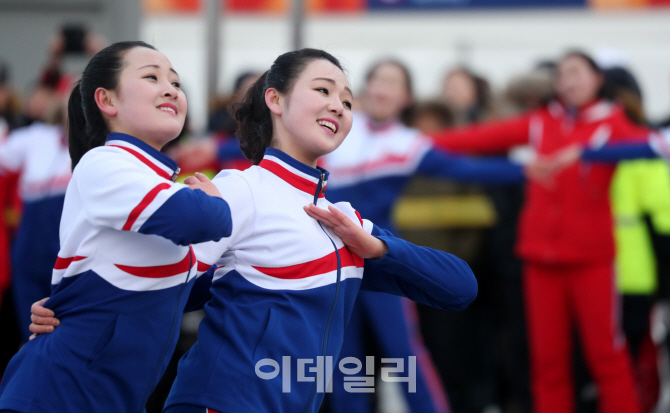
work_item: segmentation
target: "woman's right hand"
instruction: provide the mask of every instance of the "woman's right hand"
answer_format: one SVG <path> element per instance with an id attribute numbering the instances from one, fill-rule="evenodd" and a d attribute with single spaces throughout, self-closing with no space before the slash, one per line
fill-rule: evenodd
<path id="1" fill-rule="evenodd" d="M 47 297 L 32 304 L 31 309 L 31 320 L 32 322 L 28 329 L 34 334 L 29 339 L 31 340 L 40 334 L 44 334 L 53 332 L 55 327 L 59 325 L 60 321 L 56 318 L 53 311 L 44 307 L 43 305 L 49 297 Z"/>
<path id="2" fill-rule="evenodd" d="M 207 176 L 197 171 L 194 176 L 189 177 L 184 180 L 184 182 L 189 188 L 194 189 L 200 189 L 208 195 L 216 197 L 223 198 L 215 184 L 212 183 Z"/>

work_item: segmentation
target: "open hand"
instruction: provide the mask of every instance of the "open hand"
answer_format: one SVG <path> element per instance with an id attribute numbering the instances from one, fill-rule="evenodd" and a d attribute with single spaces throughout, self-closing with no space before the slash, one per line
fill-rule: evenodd
<path id="1" fill-rule="evenodd" d="M 219 191 L 215 184 L 213 184 L 209 178 L 205 175 L 197 171 L 194 176 L 189 177 L 184 180 L 184 183 L 191 189 L 199 189 L 211 196 L 222 198 L 222 196 Z"/>
<path id="2" fill-rule="evenodd" d="M 31 324 L 28 329 L 33 333 L 29 339 L 31 340 L 38 335 L 53 332 L 55 327 L 59 325 L 60 321 L 55 316 L 54 312 L 44 307 L 43 305 L 49 297 L 47 297 L 32 304 L 31 309 Z"/>
<path id="3" fill-rule="evenodd" d="M 333 206 L 329 206 L 327 210 L 319 208 L 313 204 L 304 207 L 305 212 L 311 217 L 319 221 L 329 227 L 343 242 L 348 249 L 354 254 L 362 258 L 373 258 L 378 259 L 388 252 L 388 247 L 383 241 L 367 233 L 361 226 L 354 222 L 343 213 Z"/>

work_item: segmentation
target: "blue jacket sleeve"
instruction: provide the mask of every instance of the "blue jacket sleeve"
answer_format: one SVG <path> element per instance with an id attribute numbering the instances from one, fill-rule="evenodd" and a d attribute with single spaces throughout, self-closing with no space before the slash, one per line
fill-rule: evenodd
<path id="1" fill-rule="evenodd" d="M 237 139 L 232 139 L 219 146 L 217 152 L 218 160 L 223 161 L 238 159 L 246 159 L 246 158 L 240 148 Z"/>
<path id="2" fill-rule="evenodd" d="M 645 159 L 660 157 L 653 149 L 649 143 L 645 142 L 638 142 L 636 143 L 618 143 L 606 145 L 600 148 L 596 149 L 585 148 L 582 153 L 582 159 L 588 161 L 615 163 L 619 161 L 625 160 L 647 158 Z"/>
<path id="3" fill-rule="evenodd" d="M 209 270 L 196 279 L 192 288 L 184 310 L 184 312 L 190 312 L 202 309 L 206 303 L 210 300 L 211 296 L 210 289 L 212 282 L 214 271 L 217 266 L 212 266 Z"/>
<path id="4" fill-rule="evenodd" d="M 374 226 L 371 234 L 385 242 L 388 247 L 388 253 L 378 260 L 366 259 L 364 265 L 364 272 L 361 289 L 370 291 L 383 292 L 406 297 L 422 304 L 446 310 L 461 310 L 465 308 L 475 299 L 478 289 L 476 278 L 467 263 L 455 256 L 445 252 L 415 245 L 402 239 L 396 238 L 388 231 Z"/>
<path id="5" fill-rule="evenodd" d="M 230 209 L 228 203 L 220 198 L 210 196 L 198 189 L 194 190 L 183 188 L 176 192 L 153 213 L 139 229 L 140 233 L 158 235 L 171 240 L 178 245 L 187 245 L 210 241 L 216 241 L 231 235 L 232 229 L 232 221 Z"/>
<path id="6" fill-rule="evenodd" d="M 433 148 L 426 153 L 417 169 L 417 173 L 435 177 L 453 179 L 459 181 L 477 183 L 487 185 L 498 185 L 524 182 L 523 168 L 519 165 L 511 163 L 507 159 L 498 157 L 491 157 L 479 158 L 455 154 L 442 150 Z"/>

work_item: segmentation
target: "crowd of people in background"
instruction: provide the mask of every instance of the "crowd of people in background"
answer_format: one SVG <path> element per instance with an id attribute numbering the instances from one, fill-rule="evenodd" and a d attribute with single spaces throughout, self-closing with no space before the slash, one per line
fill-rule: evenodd
<path id="1" fill-rule="evenodd" d="M 471 265 L 479 281 L 479 297 L 466 311 L 454 313 L 421 306 L 381 293 L 360 294 L 341 356 L 418 357 L 418 393 L 405 395 L 410 412 L 521 413 L 558 411 L 595 412 L 599 403 L 608 412 L 669 412 L 670 364 L 666 316 L 670 294 L 670 168 L 664 159 L 639 159 L 605 163 L 596 155 L 580 153 L 583 160 L 556 166 L 557 175 L 530 182 L 523 175 L 543 176 L 544 172 L 523 167 L 532 160 L 575 143 L 589 143 L 594 151 L 608 140 L 646 142 L 651 134 L 670 125 L 670 121 L 651 122 L 645 115 L 643 94 L 633 73 L 626 66 L 603 67 L 582 52 L 572 51 L 553 61 L 544 61 L 508 81 L 503 90 L 494 90 L 484 76 L 465 65 L 445 69 L 444 81 L 429 100 L 414 97 L 411 74 L 405 63 L 393 57 L 371 62 L 364 88 L 355 92 L 353 129 L 345 145 L 322 161 L 331 174 L 328 186 L 331 198 L 349 200 L 364 217 L 422 244 L 456 253 Z M 52 273 L 59 247 L 58 230 L 64 194 L 71 175 L 64 107 L 77 74 L 63 73 L 58 61 L 65 47 L 57 41 L 51 46 L 48 62 L 25 98 L 11 86 L 11 68 L 0 61 L 0 377 L 10 359 L 29 338 L 30 304 L 50 295 Z M 180 164 L 183 178 L 199 170 L 211 175 L 222 169 L 246 169 L 252 163 L 244 158 L 235 137 L 237 125 L 231 111 L 261 74 L 252 71 L 239 74 L 232 92 L 211 101 L 207 131 L 199 133 L 186 126 L 180 138 L 163 150 Z M 394 206 L 403 195 L 438 205 L 441 199 L 482 199 L 495 211 L 495 222 L 438 224 L 428 228 L 396 225 L 393 219 Z M 146 407 L 149 413 L 160 411 L 176 371 L 176 362 L 194 340 L 197 328 L 185 318 L 182 337 L 167 373 Z M 380 393 L 334 394 L 328 394 L 323 412 L 374 412 Z"/>

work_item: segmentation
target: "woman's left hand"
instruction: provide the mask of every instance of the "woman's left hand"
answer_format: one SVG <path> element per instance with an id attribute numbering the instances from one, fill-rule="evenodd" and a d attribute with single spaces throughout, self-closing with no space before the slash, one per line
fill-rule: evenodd
<path id="1" fill-rule="evenodd" d="M 355 223 L 335 207 L 331 205 L 327 210 L 319 208 L 313 204 L 304 207 L 305 212 L 311 217 L 319 221 L 329 227 L 343 242 L 348 249 L 353 253 L 362 258 L 369 258 L 378 259 L 388 252 L 388 247 L 384 242 L 368 233 L 359 225 Z"/>

